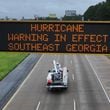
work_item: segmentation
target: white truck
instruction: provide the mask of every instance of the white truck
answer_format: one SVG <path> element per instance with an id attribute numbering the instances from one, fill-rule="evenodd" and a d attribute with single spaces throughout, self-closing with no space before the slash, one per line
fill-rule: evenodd
<path id="1" fill-rule="evenodd" d="M 53 62 L 54 68 L 48 71 L 47 82 L 47 86 L 46 86 L 48 89 L 49 90 L 61 88 L 67 89 L 68 87 L 68 72 L 67 67 L 63 67 L 62 69 L 61 65 L 57 62 L 57 64 L 55 60 L 53 60 Z"/>

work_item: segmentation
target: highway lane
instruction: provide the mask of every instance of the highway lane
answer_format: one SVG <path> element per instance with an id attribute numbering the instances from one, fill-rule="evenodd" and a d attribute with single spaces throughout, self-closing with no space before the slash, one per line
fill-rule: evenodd
<path id="1" fill-rule="evenodd" d="M 3 110 L 108 110 L 110 109 L 110 105 L 104 92 L 94 72 L 89 63 L 84 55 L 56 55 L 50 54 L 52 55 L 43 55 L 32 71 L 20 87 L 19 89 L 7 104 L 4 108 Z M 67 66 L 69 70 L 69 87 L 67 91 L 55 91 L 51 92 L 47 91 L 45 86 L 46 82 L 46 78 L 48 73 L 49 68 L 52 68 L 52 62 L 54 59 L 59 61 L 63 66 Z"/>
<path id="2" fill-rule="evenodd" d="M 110 105 L 108 100 L 103 90 L 101 85 L 98 80 L 96 76 L 87 59 L 85 56 L 82 56 L 78 55 L 73 57 L 73 61 L 75 68 L 76 85 L 76 93 L 75 98 L 78 103 L 77 104 L 77 109 L 80 110 L 108 110 L 110 109 Z"/>

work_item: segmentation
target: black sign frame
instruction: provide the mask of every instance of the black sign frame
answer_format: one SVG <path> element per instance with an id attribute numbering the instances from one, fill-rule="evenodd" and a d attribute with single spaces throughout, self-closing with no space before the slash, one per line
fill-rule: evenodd
<path id="1" fill-rule="evenodd" d="M 34 21 L 0 21 L 0 51 L 11 52 L 29 52 L 48 53 L 71 53 L 98 54 L 110 54 L 110 21 L 38 21 L 32 20 Z"/>

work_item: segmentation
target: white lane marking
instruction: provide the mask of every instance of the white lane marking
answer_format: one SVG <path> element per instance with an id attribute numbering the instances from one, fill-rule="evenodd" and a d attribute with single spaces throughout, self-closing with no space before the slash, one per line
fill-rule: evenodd
<path id="1" fill-rule="evenodd" d="M 93 66 L 89 60 L 86 54 L 85 56 L 87 60 L 94 72 L 94 73 L 96 76 L 104 92 L 106 97 L 107 98 L 109 103 L 110 103 L 110 99 L 105 89 L 104 88 L 104 87 L 101 81 L 98 76 L 96 71 L 95 70 Z"/>
<path id="2" fill-rule="evenodd" d="M 74 99 L 73 100 L 74 106 L 74 110 L 76 110 L 76 103 Z"/>
<path id="3" fill-rule="evenodd" d="M 72 60 L 70 62 L 72 65 Z"/>
<path id="4" fill-rule="evenodd" d="M 37 107 L 36 106 L 36 110 L 39 110 L 40 104 L 41 104 L 39 100 Z"/>
<path id="5" fill-rule="evenodd" d="M 22 83 L 14 94 L 8 102 L 4 107 L 3 110 L 5 110 L 7 107 L 17 94 L 25 83 L 31 75 L 36 67 L 37 67 L 42 58 L 43 58 L 44 54 L 40 57 L 40 58 L 37 63 L 33 68 L 26 78 Z"/>
<path id="6" fill-rule="evenodd" d="M 74 79 L 74 74 L 72 74 L 72 78 L 74 82 L 75 77 Z"/>

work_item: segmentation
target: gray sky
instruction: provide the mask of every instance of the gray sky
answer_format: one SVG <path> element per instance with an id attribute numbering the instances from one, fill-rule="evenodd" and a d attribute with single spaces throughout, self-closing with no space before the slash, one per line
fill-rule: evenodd
<path id="1" fill-rule="evenodd" d="M 77 14 L 82 14 L 86 11 L 89 6 L 94 5 L 100 2 L 104 1 L 106 0 L 0 0 L 0 18 L 7 16 L 13 18 L 11 17 L 17 18 L 21 18 L 23 16 L 26 18 L 31 18 L 29 17 L 33 18 L 34 15 L 43 16 L 48 16 L 49 13 L 57 13 L 55 14 L 59 17 L 64 16 L 65 10 L 76 10 L 77 12 Z"/>

